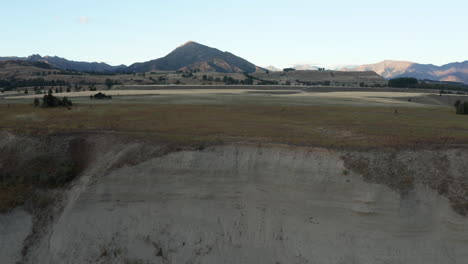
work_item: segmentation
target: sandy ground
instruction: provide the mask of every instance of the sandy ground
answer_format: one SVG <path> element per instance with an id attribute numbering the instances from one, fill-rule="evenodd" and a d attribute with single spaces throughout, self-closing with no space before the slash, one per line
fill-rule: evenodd
<path id="1" fill-rule="evenodd" d="M 468 219 L 456 214 L 446 199 L 423 185 L 417 185 L 410 195 L 403 196 L 386 186 L 363 181 L 362 176 L 347 170 L 341 158 L 342 153 L 325 149 L 274 147 L 259 147 L 238 145 L 211 147 L 201 151 L 182 151 L 140 162 L 134 165 L 125 165 L 105 173 L 104 169 L 140 148 L 132 143 L 123 149 L 121 145 L 108 146 L 108 152 L 102 153 L 69 193 L 69 198 L 64 210 L 49 232 L 29 254 L 29 263 L 295 263 L 465 263 L 468 259 Z"/>

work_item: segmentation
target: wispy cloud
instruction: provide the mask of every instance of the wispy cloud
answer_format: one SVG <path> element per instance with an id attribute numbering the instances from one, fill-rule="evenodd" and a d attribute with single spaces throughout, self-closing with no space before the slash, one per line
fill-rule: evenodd
<path id="1" fill-rule="evenodd" d="M 83 24 L 89 24 L 90 22 L 90 18 L 86 16 L 80 16 L 78 19 L 78 23 Z"/>

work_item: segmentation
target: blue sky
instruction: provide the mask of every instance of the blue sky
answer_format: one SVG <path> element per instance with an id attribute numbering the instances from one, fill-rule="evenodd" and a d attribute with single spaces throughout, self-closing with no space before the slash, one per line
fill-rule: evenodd
<path id="1" fill-rule="evenodd" d="M 261 66 L 273 65 L 283 67 L 298 64 L 330 65 L 375 63 L 385 59 L 404 60 L 440 65 L 448 62 L 468 60 L 468 1 L 456 0 L 434 1 L 414 1 L 327 0 L 317 1 L 307 0 L 260 1 L 246 0 L 227 1 L 215 0 L 179 1 L 137 0 L 130 1 L 86 0 L 73 1 L 61 0 L 1 0 L 0 21 L 2 36 L 0 40 L 0 56 L 26 56 L 31 54 L 54 55 L 75 60 L 106 62 L 112 64 L 128 64 L 162 57 L 178 46 L 190 40 L 231 52 Z"/>

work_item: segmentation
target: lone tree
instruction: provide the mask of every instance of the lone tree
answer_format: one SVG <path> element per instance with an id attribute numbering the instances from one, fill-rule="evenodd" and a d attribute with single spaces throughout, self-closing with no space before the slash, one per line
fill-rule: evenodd
<path id="1" fill-rule="evenodd" d="M 107 90 L 108 88 L 110 90 L 114 84 L 114 82 L 110 79 L 106 79 L 105 84 L 107 86 Z"/>

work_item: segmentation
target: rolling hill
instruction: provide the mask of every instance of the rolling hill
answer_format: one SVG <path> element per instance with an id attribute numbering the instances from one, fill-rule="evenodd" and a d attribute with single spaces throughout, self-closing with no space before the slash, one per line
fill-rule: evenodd
<path id="1" fill-rule="evenodd" d="M 318 70 L 318 68 L 319 67 L 308 64 L 297 64 L 291 67 L 292 68 L 296 70 Z"/>
<path id="2" fill-rule="evenodd" d="M 269 66 L 263 68 L 266 70 L 274 72 L 281 71 L 283 70 L 272 65 Z"/>
<path id="3" fill-rule="evenodd" d="M 17 60 L 5 60 L 0 62 L 0 80 L 12 79 L 13 78 L 22 79 L 26 79 L 31 78 L 37 76 L 41 76 L 46 73 L 52 70 L 59 70 L 53 67 L 49 64 L 44 62 L 37 62 Z"/>
<path id="4" fill-rule="evenodd" d="M 358 66 L 353 68 L 345 68 L 340 70 L 345 71 L 374 71 L 383 77 L 387 79 L 402 77 L 411 77 L 423 80 L 425 79 L 429 80 L 440 81 L 459 82 L 468 84 L 468 61 L 451 63 L 440 66 L 429 64 L 422 64 L 406 61 L 397 61 L 388 60 L 378 63 Z"/>
<path id="5" fill-rule="evenodd" d="M 291 67 L 289 67 L 298 71 L 316 71 L 320 68 L 319 67 L 308 64 L 296 64 Z M 266 67 L 264 69 L 275 72 L 279 71 L 283 71 L 283 69 L 275 67 L 276 66 L 271 65 Z"/>
<path id="6" fill-rule="evenodd" d="M 91 62 L 86 62 L 67 60 L 67 59 L 55 56 L 41 56 L 36 54 L 26 57 L 0 57 L 0 61 L 14 60 L 19 61 L 39 62 L 46 63 L 50 65 L 55 68 L 65 70 L 71 70 L 85 72 L 113 72 L 125 69 L 126 67 L 125 65 L 113 66 L 105 63 Z"/>

